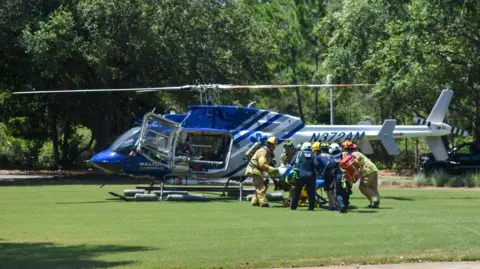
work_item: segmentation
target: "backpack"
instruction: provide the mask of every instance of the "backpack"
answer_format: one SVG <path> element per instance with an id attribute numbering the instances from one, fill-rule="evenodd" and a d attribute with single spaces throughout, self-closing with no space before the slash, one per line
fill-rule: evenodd
<path id="1" fill-rule="evenodd" d="M 313 153 L 311 150 L 307 149 L 306 149 L 298 152 L 297 153 L 293 160 L 292 165 L 297 166 L 297 168 L 301 161 L 302 162 L 304 158 L 311 159 L 313 159 Z"/>
<path id="2" fill-rule="evenodd" d="M 354 183 L 358 181 L 358 180 L 362 178 L 362 171 L 361 166 L 357 159 L 352 155 L 345 153 L 343 153 L 339 165 L 343 173 L 343 175 L 347 181 Z"/>
<path id="3" fill-rule="evenodd" d="M 329 154 L 322 153 L 321 156 L 325 157 L 328 160 L 326 165 L 325 165 L 324 169 L 318 176 L 325 178 L 325 174 L 328 173 L 332 176 L 333 176 L 336 166 L 337 168 L 337 163 L 333 157 Z"/>

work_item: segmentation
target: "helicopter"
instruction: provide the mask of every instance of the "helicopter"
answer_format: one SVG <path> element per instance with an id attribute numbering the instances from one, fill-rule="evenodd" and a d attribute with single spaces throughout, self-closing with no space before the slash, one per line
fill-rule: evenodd
<path id="1" fill-rule="evenodd" d="M 113 142 L 109 148 L 93 156 L 89 161 L 94 166 L 108 173 L 123 174 L 134 176 L 151 176 L 159 178 L 172 177 L 202 176 L 210 178 L 242 178 L 249 161 L 244 160 L 245 153 L 256 143 L 264 145 L 268 137 L 274 135 L 278 140 L 278 145 L 289 139 L 295 144 L 318 141 L 333 143 L 340 143 L 346 140 L 357 142 L 361 151 L 365 154 L 373 154 L 373 148 L 370 141 L 379 140 L 390 156 L 400 154 L 394 139 L 410 137 L 423 137 L 437 160 L 446 160 L 448 155 L 440 136 L 452 134 L 467 136 L 467 132 L 444 123 L 444 118 L 454 92 L 446 88 L 441 93 L 427 119 L 414 117 L 414 125 L 397 125 L 395 119 L 387 119 L 380 125 L 373 125 L 367 121 L 362 121 L 355 125 L 307 125 L 295 116 L 257 108 L 214 104 L 215 95 L 224 90 L 241 89 L 262 89 L 307 87 L 311 88 L 368 86 L 373 84 L 266 85 L 233 85 L 214 84 L 210 85 L 191 85 L 168 87 L 116 89 L 98 89 L 13 92 L 17 94 L 69 93 L 83 92 L 122 91 L 149 92 L 164 91 L 199 92 L 201 103 L 206 99 L 207 105 L 189 105 L 186 114 L 158 114 L 148 111 L 139 122 L 142 125 L 127 130 Z M 279 164 L 282 147 L 278 146 L 275 151 L 275 161 Z"/>

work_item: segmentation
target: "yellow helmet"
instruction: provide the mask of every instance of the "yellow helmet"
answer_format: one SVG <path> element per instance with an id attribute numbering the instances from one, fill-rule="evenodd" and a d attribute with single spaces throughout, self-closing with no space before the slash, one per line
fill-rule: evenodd
<path id="1" fill-rule="evenodd" d="M 320 144 L 321 146 L 320 142 L 316 141 L 318 142 L 314 142 L 312 145 L 312 151 L 319 151 L 320 149 Z"/>
<path id="2" fill-rule="evenodd" d="M 268 136 L 267 143 L 268 144 L 277 145 L 277 138 L 274 136 L 270 136 L 269 138 Z"/>

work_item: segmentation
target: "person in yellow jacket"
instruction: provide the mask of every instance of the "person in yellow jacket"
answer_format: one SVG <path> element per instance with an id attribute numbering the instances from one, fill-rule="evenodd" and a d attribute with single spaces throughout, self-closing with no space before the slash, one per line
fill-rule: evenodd
<path id="1" fill-rule="evenodd" d="M 294 158 L 299 150 L 296 147 L 291 140 L 286 140 L 283 144 L 284 151 L 281 156 L 281 165 L 286 166 L 291 165 L 292 162 Z M 291 198 L 293 197 L 294 191 L 294 186 L 287 183 L 287 187 L 289 192 L 289 196 L 288 200 L 284 203 L 285 206 L 290 205 Z"/>
<path id="2" fill-rule="evenodd" d="M 264 182 L 264 178 L 269 175 L 273 176 L 279 170 L 271 165 L 274 158 L 274 151 L 277 144 L 277 140 L 275 136 L 272 136 L 267 139 L 266 146 L 262 147 L 255 152 L 249 163 L 246 172 L 246 176 L 252 177 L 252 182 L 255 188 L 255 193 L 252 198 L 251 203 L 254 206 L 269 207 L 268 201 L 266 195 L 267 187 Z"/>
<path id="3" fill-rule="evenodd" d="M 363 195 L 369 199 L 370 203 L 369 208 L 379 208 L 380 200 L 378 189 L 378 169 L 374 163 L 370 159 L 360 152 L 356 151 L 357 145 L 352 142 L 348 140 L 342 143 L 342 148 L 352 155 L 357 159 L 360 164 L 362 168 L 362 178 L 360 181 L 359 188 Z"/>
<path id="4" fill-rule="evenodd" d="M 284 165 L 290 165 L 294 157 L 295 155 L 296 157 L 297 150 L 295 147 L 295 146 L 291 140 L 286 140 L 283 145 L 284 151 L 281 156 L 281 164 Z"/>

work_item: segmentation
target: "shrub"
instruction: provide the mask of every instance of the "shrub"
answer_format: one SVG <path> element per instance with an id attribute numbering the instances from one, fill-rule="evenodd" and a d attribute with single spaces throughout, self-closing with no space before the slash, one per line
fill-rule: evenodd
<path id="1" fill-rule="evenodd" d="M 480 173 L 478 172 L 468 174 L 465 178 L 465 186 L 470 188 L 475 187 L 480 187 Z"/>
<path id="2" fill-rule="evenodd" d="M 480 173 L 475 173 L 472 175 L 472 179 L 476 186 L 476 187 L 480 187 Z"/>
<path id="3" fill-rule="evenodd" d="M 423 173 L 418 173 L 414 175 L 413 179 L 416 185 L 422 187 L 429 186 L 433 186 L 434 184 L 433 178 L 429 177 L 428 177 Z"/>
<path id="4" fill-rule="evenodd" d="M 13 137 L 10 132 L 9 128 L 4 124 L 0 122 L 0 162 L 3 168 L 18 168 L 37 167 L 37 158 L 36 158 L 40 146 L 38 141 L 22 139 Z"/>
<path id="5" fill-rule="evenodd" d="M 53 143 L 50 141 L 46 141 L 43 145 L 39 152 L 38 157 L 38 165 L 43 168 L 50 168 L 54 167 L 55 163 L 53 153 Z"/>
<path id="6" fill-rule="evenodd" d="M 376 167 L 380 170 L 384 170 L 389 168 L 382 162 L 375 162 Z"/>
<path id="7" fill-rule="evenodd" d="M 432 173 L 431 177 L 436 187 L 443 187 L 451 182 L 451 177 L 447 174 L 444 172 L 436 171 Z"/>
<path id="8" fill-rule="evenodd" d="M 457 176 L 453 177 L 448 181 L 448 185 L 450 185 L 452 187 L 464 187 L 466 184 L 465 179 L 469 176 L 467 175 L 463 176 Z"/>

